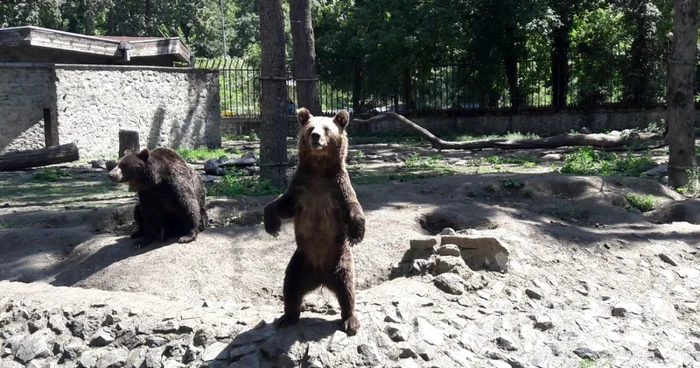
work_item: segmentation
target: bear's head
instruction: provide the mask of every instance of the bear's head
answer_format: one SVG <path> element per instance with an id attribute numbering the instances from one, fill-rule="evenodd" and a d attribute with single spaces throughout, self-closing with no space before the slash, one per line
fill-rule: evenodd
<path id="1" fill-rule="evenodd" d="M 349 115 L 347 111 L 343 110 L 339 111 L 334 117 L 315 117 L 305 108 L 300 108 L 297 113 L 297 117 L 301 126 L 299 136 L 299 142 L 298 147 L 300 155 L 322 156 L 331 155 L 343 159 L 347 152 L 347 136 L 345 130 L 349 122 Z"/>
<path id="2" fill-rule="evenodd" d="M 125 154 L 119 161 L 115 167 L 108 173 L 109 177 L 113 182 L 120 183 L 128 183 L 130 187 L 138 190 L 147 189 L 155 185 L 152 170 L 148 164 L 150 153 L 149 149 L 144 149 L 137 153 L 127 150 L 124 152 Z"/>

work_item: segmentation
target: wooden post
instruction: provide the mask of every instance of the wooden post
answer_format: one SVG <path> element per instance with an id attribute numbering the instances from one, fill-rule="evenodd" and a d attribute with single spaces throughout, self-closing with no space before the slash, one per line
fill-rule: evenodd
<path id="1" fill-rule="evenodd" d="M 11 152 L 0 156 L 0 171 L 22 170 L 26 168 L 43 166 L 79 160 L 79 152 L 75 143 L 55 146 L 40 149 L 23 151 Z"/>
<path id="2" fill-rule="evenodd" d="M 118 158 L 123 158 L 125 150 L 129 149 L 133 152 L 139 152 L 140 150 L 139 135 L 137 131 L 125 130 L 119 130 L 119 147 Z"/>
<path id="3" fill-rule="evenodd" d="M 44 128 L 45 140 L 45 147 L 49 147 L 59 145 L 58 134 L 57 128 L 54 123 L 51 112 L 51 108 L 44 108 L 43 111 Z"/>

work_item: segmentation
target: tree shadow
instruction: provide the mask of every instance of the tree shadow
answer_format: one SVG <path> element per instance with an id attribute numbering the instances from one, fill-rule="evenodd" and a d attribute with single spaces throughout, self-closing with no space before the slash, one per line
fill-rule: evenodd
<path id="1" fill-rule="evenodd" d="M 147 147 L 150 151 L 156 148 L 161 145 L 161 140 L 160 136 L 164 122 L 165 116 L 165 107 L 161 105 L 156 110 L 153 117 L 152 122 L 149 129 L 149 134 L 147 142 Z"/>

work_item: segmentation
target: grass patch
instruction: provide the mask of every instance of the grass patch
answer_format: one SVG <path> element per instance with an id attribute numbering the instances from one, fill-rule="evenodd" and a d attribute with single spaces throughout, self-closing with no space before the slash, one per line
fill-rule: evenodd
<path id="1" fill-rule="evenodd" d="M 628 153 L 625 155 L 620 155 L 613 153 L 598 152 L 589 147 L 582 147 L 578 151 L 565 155 L 564 160 L 564 165 L 561 170 L 562 173 L 585 175 L 598 175 L 602 176 L 617 175 L 633 176 L 638 177 L 644 172 L 656 166 L 648 153 L 640 157 Z"/>
<path id="2" fill-rule="evenodd" d="M 72 176 L 70 173 L 60 168 L 40 168 L 33 174 L 32 179 L 38 181 L 56 182 L 62 179 L 71 178 Z"/>
<path id="3" fill-rule="evenodd" d="M 214 196 L 238 197 L 245 196 L 262 196 L 280 194 L 282 190 L 275 188 L 267 179 L 262 179 L 258 176 L 243 176 L 238 172 L 228 173 L 224 178 L 222 182 L 214 183 L 207 187 L 207 195 Z"/>
<path id="4" fill-rule="evenodd" d="M 653 210 L 656 203 L 656 199 L 652 195 L 648 194 L 647 195 L 635 193 L 627 193 L 626 197 L 629 207 L 637 209 L 642 212 L 648 212 Z"/>
<path id="5" fill-rule="evenodd" d="M 571 204 L 567 203 L 562 203 L 564 204 L 554 206 L 549 210 L 549 214 L 554 217 L 558 218 L 565 221 L 578 221 L 586 219 L 588 217 L 588 213 L 582 210 Z"/>
<path id="6" fill-rule="evenodd" d="M 231 154 L 222 148 L 211 149 L 206 147 L 201 147 L 199 148 L 190 149 L 186 148 L 181 148 L 176 150 L 186 161 L 216 159 Z"/>
<path id="7" fill-rule="evenodd" d="M 428 157 L 423 156 L 418 153 L 415 153 L 406 159 L 404 163 L 406 168 L 415 169 L 441 169 L 446 166 L 441 162 L 442 156 L 440 155 L 435 155 Z"/>
<path id="8" fill-rule="evenodd" d="M 581 360 L 579 364 L 579 368 L 592 368 L 596 367 L 596 361 L 588 358 L 584 358 L 586 359 Z"/>

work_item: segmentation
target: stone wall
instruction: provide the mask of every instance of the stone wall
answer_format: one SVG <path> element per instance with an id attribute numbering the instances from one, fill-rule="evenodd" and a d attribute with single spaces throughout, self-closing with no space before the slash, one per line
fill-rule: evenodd
<path id="1" fill-rule="evenodd" d="M 95 158 L 115 158 L 118 153 L 118 133 L 121 128 L 139 131 L 142 147 L 154 148 L 158 146 L 181 147 L 193 147 L 202 145 L 217 147 L 221 142 L 218 72 L 177 68 L 120 66 L 74 65 L 47 65 L 43 67 L 16 67 L 0 66 L 0 147 L 4 152 L 18 150 L 44 147 L 43 108 L 51 107 L 57 138 L 53 144 L 76 143 L 80 151 L 81 160 Z"/>
<path id="2" fill-rule="evenodd" d="M 203 146 L 217 147 L 221 144 L 218 72 L 170 68 L 160 68 L 97 66 L 56 66 L 57 85 L 56 89 L 58 113 L 58 131 L 61 143 L 75 142 L 81 151 L 81 157 L 115 157 L 118 153 L 118 133 L 120 129 L 135 130 L 139 132 L 141 146 L 151 149 L 162 145 L 173 148 Z"/>
<path id="3" fill-rule="evenodd" d="M 647 127 L 649 123 L 658 122 L 666 117 L 666 111 L 662 107 L 653 109 L 633 110 L 568 111 L 545 113 L 503 114 L 452 117 L 448 116 L 416 117 L 408 118 L 439 136 L 448 136 L 454 134 L 476 135 L 505 134 L 511 132 L 530 133 L 547 136 L 565 133 L 585 127 L 594 132 Z M 348 134 L 361 136 L 382 135 L 415 135 L 414 131 L 401 122 L 389 120 L 370 124 L 362 124 L 351 122 L 348 129 Z M 223 117 L 221 123 L 222 134 L 248 134 L 252 131 L 259 132 L 260 120 L 255 118 L 239 118 Z M 289 136 L 295 136 L 298 129 L 295 117 L 289 116 Z M 695 113 L 695 125 L 700 127 L 700 113 Z"/>
<path id="4" fill-rule="evenodd" d="M 0 153 L 11 151 L 41 148 L 45 146 L 44 119 L 43 112 L 45 108 L 51 109 L 53 120 L 56 116 L 55 80 L 53 71 L 47 68 L 21 67 L 0 67 Z"/>

